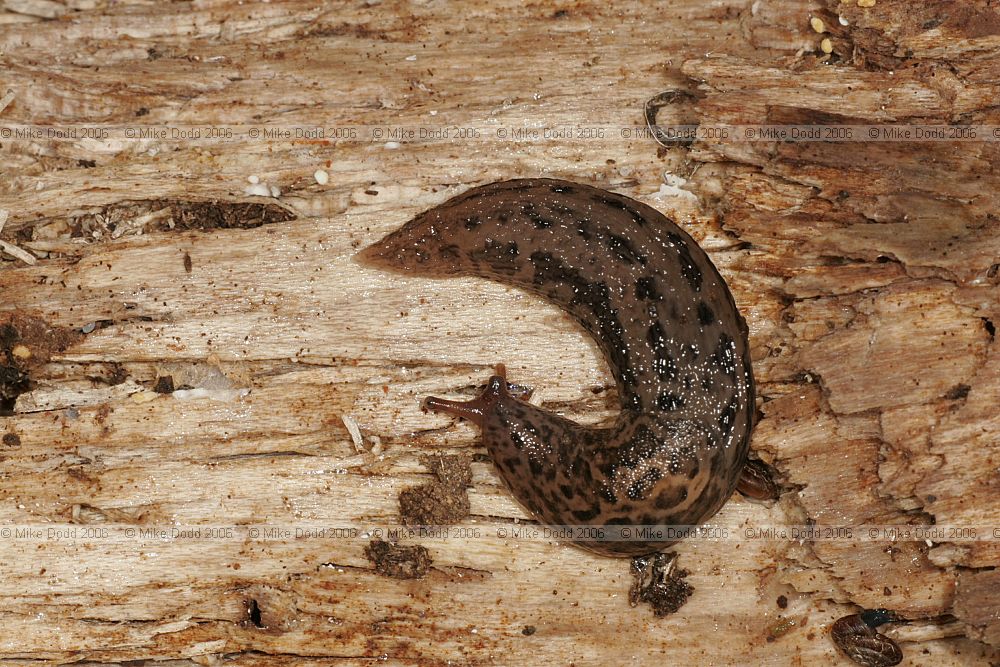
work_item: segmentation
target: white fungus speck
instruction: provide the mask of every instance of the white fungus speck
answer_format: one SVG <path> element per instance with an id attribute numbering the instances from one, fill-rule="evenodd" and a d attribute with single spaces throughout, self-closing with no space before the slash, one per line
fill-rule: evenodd
<path id="1" fill-rule="evenodd" d="M 256 183 L 245 188 L 244 193 L 249 196 L 261 196 L 266 197 L 270 196 L 270 190 L 266 184 Z"/>
<path id="2" fill-rule="evenodd" d="M 325 171 L 320 169 L 315 171 L 313 176 L 317 184 L 322 185 L 328 184 L 329 180 L 329 174 Z"/>

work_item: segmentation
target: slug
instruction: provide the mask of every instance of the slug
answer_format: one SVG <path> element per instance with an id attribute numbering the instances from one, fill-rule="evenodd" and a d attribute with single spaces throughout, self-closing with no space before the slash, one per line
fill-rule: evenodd
<path id="1" fill-rule="evenodd" d="M 724 280 L 704 252 L 689 235 L 655 209 L 625 196 L 581 184 L 554 179 L 520 179 L 493 183 L 473 189 L 423 213 L 360 253 L 359 260 L 371 266 L 429 277 L 478 276 L 514 286 L 547 299 L 567 311 L 595 338 L 613 374 L 621 403 L 621 412 L 611 427 L 586 427 L 513 396 L 501 365 L 478 398 L 463 402 L 427 397 L 426 408 L 468 419 L 480 426 L 484 443 L 501 477 L 517 500 L 542 522 L 557 526 L 696 525 L 714 515 L 732 494 L 745 463 L 755 410 L 754 387 L 745 323 Z M 576 542 L 585 549 L 611 556 L 646 555 L 670 545 L 669 541 L 616 540 Z"/>

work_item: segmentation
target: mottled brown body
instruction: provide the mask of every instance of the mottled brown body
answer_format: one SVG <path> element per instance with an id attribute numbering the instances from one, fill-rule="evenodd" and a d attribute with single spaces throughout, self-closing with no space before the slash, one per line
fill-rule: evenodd
<path id="1" fill-rule="evenodd" d="M 376 266 L 428 276 L 472 275 L 488 278 L 543 296 L 572 314 L 600 344 L 617 384 L 623 410 L 610 428 L 587 428 L 510 396 L 502 378 L 494 377 L 483 397 L 463 405 L 432 398 L 431 407 L 474 419 L 482 427 L 484 443 L 514 496 L 539 519 L 553 525 L 684 525 L 701 523 L 716 512 L 731 495 L 745 462 L 753 422 L 754 388 L 745 325 L 720 274 L 691 237 L 655 209 L 621 195 L 580 184 L 550 179 L 522 179 L 495 183 L 470 190 L 422 214 L 362 253 L 363 260 Z M 644 554 L 666 547 L 668 542 L 589 542 L 579 545 L 603 554 L 622 556 Z"/>

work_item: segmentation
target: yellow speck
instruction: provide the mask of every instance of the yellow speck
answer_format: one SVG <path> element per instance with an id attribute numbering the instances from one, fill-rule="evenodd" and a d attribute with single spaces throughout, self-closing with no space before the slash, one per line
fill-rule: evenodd
<path id="1" fill-rule="evenodd" d="M 22 359 L 27 359 L 31 357 L 31 353 L 30 349 L 26 346 L 22 344 L 19 344 L 14 346 L 11 350 L 11 354 L 16 357 Z"/>
<path id="2" fill-rule="evenodd" d="M 156 392 L 145 390 L 130 395 L 130 399 L 135 403 L 139 404 L 152 401 L 159 396 Z"/>
<path id="3" fill-rule="evenodd" d="M 876 3 L 876 0 L 857 0 L 857 6 L 862 7 L 874 7 Z"/>
<path id="4" fill-rule="evenodd" d="M 820 47 L 823 52 L 827 54 L 832 53 L 833 49 L 833 44 L 829 38 L 824 38 L 821 42 Z"/>
<path id="5" fill-rule="evenodd" d="M 825 24 L 823 20 L 817 17 L 812 17 L 810 20 L 810 25 L 816 33 L 823 33 L 825 30 Z"/>

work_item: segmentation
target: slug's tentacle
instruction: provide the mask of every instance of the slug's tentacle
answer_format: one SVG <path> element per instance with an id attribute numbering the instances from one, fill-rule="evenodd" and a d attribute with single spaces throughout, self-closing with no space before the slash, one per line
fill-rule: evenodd
<path id="1" fill-rule="evenodd" d="M 548 524 L 698 524 L 715 513 L 732 493 L 746 457 L 755 406 L 746 326 L 721 276 L 700 247 L 682 230 L 653 208 L 623 196 L 580 184 L 548 179 L 504 181 L 476 188 L 422 214 L 365 251 L 360 259 L 376 266 L 428 276 L 474 275 L 517 286 L 550 300 L 569 312 L 597 340 L 615 378 L 622 404 L 622 413 L 611 428 L 587 428 L 512 397 L 502 373 L 496 374 L 482 396 L 465 404 L 429 398 L 427 407 L 470 418 L 482 427 L 484 441 L 502 476 L 520 502 Z M 649 553 L 669 543 L 589 542 L 580 545 L 602 553 L 621 556 Z"/>
<path id="2" fill-rule="evenodd" d="M 430 396 L 425 399 L 423 404 L 426 409 L 438 412 L 442 412 L 471 421 L 483 428 L 485 421 L 485 416 L 499 400 L 511 398 L 506 379 L 506 371 L 504 365 L 500 364 L 496 366 L 496 374 L 491 376 L 484 391 L 477 398 L 470 401 L 459 402 Z"/>

